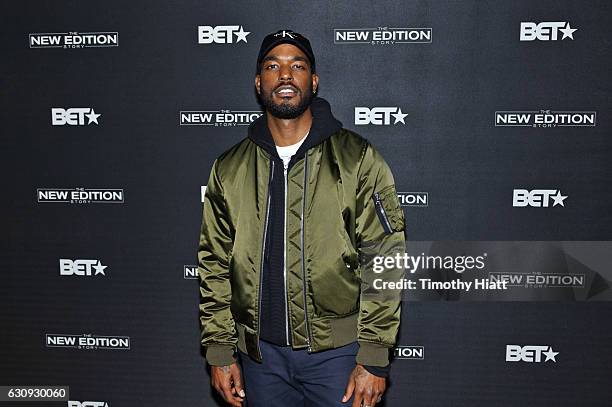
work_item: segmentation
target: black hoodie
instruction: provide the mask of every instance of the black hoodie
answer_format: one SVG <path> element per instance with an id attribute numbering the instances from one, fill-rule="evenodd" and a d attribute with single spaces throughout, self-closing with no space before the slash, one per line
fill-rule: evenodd
<path id="1" fill-rule="evenodd" d="M 274 170 L 271 176 L 270 191 L 270 203 L 266 236 L 262 280 L 260 313 L 261 317 L 260 338 L 268 342 L 281 346 L 291 346 L 291 336 L 288 330 L 285 294 L 284 271 L 284 219 L 285 213 L 284 192 L 284 165 L 277 151 L 276 146 L 268 126 L 267 115 L 265 114 L 250 124 L 248 131 L 248 137 L 271 155 L 271 160 L 275 160 Z M 342 123 L 333 116 L 330 105 L 324 98 L 314 97 L 310 106 L 313 117 L 311 128 L 305 140 L 289 161 L 288 170 L 305 155 L 306 151 L 324 141 L 342 128 Z M 367 366 L 367 370 L 379 376 L 387 376 L 388 368 L 373 367 Z"/>
<path id="2" fill-rule="evenodd" d="M 310 106 L 313 117 L 312 125 L 308 136 L 292 158 L 289 165 L 303 157 L 306 151 L 310 148 L 319 144 L 336 132 L 342 128 L 342 123 L 333 116 L 330 105 L 325 99 L 318 97 L 314 97 Z M 275 158 L 282 162 L 277 153 L 276 147 L 268 126 L 267 115 L 265 114 L 253 121 L 249 127 L 248 135 L 251 140 L 268 152 Z"/>

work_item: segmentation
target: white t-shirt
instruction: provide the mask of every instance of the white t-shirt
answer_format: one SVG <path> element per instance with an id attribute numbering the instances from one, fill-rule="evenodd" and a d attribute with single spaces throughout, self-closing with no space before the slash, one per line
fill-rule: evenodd
<path id="1" fill-rule="evenodd" d="M 297 143 L 287 146 L 276 146 L 278 154 L 283 161 L 286 168 L 291 158 L 297 151 L 304 141 L 310 132 L 308 131 L 304 137 Z"/>

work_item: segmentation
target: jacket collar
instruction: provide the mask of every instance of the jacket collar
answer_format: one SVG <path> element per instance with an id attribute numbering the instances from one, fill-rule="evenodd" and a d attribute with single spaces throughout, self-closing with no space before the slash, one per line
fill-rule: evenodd
<path id="1" fill-rule="evenodd" d="M 326 100 L 320 97 L 314 97 L 310 106 L 313 117 L 313 122 L 309 133 L 304 141 L 295 154 L 295 158 L 299 158 L 304 155 L 308 149 L 321 143 L 342 128 L 342 123 L 333 116 L 330 105 Z M 249 125 L 248 132 L 248 136 L 251 140 L 273 156 L 280 159 L 277 152 L 275 144 L 268 126 L 267 117 L 265 113 Z"/>

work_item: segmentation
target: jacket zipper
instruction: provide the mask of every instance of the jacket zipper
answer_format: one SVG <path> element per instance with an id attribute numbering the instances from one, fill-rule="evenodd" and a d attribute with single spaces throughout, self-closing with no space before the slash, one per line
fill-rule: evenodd
<path id="1" fill-rule="evenodd" d="M 309 326 L 308 317 L 307 303 L 306 286 L 306 277 L 304 255 L 304 216 L 306 197 L 306 191 L 308 180 L 307 173 L 307 159 L 308 153 L 306 152 L 304 159 L 304 176 L 303 195 L 302 199 L 301 222 L 301 257 L 302 273 L 303 285 L 302 283 L 303 294 L 304 308 L 305 324 L 307 336 L 307 343 L 308 347 L 307 350 L 309 353 L 312 351 L 311 344 L 311 334 Z"/>
<path id="2" fill-rule="evenodd" d="M 289 317 L 288 313 L 287 290 L 287 279 L 286 256 L 286 244 L 287 246 L 286 237 L 286 222 L 287 200 L 287 180 L 288 164 L 283 161 L 284 169 L 284 233 L 284 237 L 283 241 L 284 247 L 283 270 L 284 284 L 284 290 L 285 320 L 285 328 L 286 344 L 289 345 Z"/>
<path id="3" fill-rule="evenodd" d="M 270 186 L 272 182 L 274 173 L 274 161 L 275 160 L 271 159 L 271 163 L 269 176 L 269 180 L 267 189 L 266 213 L 265 217 L 263 237 L 260 266 L 259 281 L 258 306 L 257 315 L 258 313 L 257 335 L 257 347 L 260 359 L 263 359 L 261 353 L 259 342 L 261 322 L 261 308 L 262 292 L 263 270 L 263 266 L 264 260 L 267 229 L 269 215 L 270 197 Z"/>
<path id="4" fill-rule="evenodd" d="M 377 191 L 374 195 L 375 199 L 375 205 L 377 213 L 382 224 L 386 234 L 390 234 L 393 232 L 389 221 L 384 208 L 380 199 L 380 195 Z"/>

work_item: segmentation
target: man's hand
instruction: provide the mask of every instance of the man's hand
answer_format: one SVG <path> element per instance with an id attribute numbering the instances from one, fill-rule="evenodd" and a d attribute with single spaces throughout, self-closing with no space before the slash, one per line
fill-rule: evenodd
<path id="1" fill-rule="evenodd" d="M 211 366 L 211 384 L 215 389 L 224 399 L 228 403 L 233 406 L 240 407 L 244 399 L 245 395 L 243 388 L 241 375 L 239 365 L 235 362 L 227 366 Z"/>
<path id="2" fill-rule="evenodd" d="M 354 396 L 352 407 L 361 407 L 363 402 L 363 407 L 372 407 L 381 400 L 383 394 L 386 388 L 386 378 L 377 376 L 370 373 L 360 364 L 357 364 L 350 376 L 348 382 L 342 402 L 345 403 L 351 396 L 354 392 Z"/>

